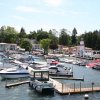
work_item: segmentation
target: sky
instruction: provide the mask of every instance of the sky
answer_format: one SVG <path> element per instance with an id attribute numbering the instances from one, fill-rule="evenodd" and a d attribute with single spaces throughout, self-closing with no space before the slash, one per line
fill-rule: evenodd
<path id="1" fill-rule="evenodd" d="M 75 27 L 77 30 L 78 34 L 82 34 L 82 33 L 90 31 L 99 30 L 100 28 L 100 0 L 0 0 L 0 27 L 4 25 L 7 26 L 16 27 L 14 28 L 19 32 L 22 26 L 26 31 L 28 33 L 31 31 L 37 30 L 42 28 L 42 29 L 47 31 L 51 29 L 55 29 L 58 31 L 59 31 L 63 28 L 67 29 L 68 31 L 72 32 L 73 28 Z"/>

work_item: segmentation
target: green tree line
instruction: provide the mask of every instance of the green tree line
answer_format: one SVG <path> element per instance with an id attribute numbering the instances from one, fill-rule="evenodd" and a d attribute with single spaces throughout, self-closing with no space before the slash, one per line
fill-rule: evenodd
<path id="1" fill-rule="evenodd" d="M 17 30 L 13 27 L 7 26 L 2 26 L 0 29 L 0 42 L 11 43 L 15 43 L 19 45 L 27 50 L 29 50 L 30 52 L 32 45 L 30 43 L 29 39 L 33 40 L 34 38 L 36 41 L 36 43 L 47 43 L 42 41 L 44 39 L 49 39 L 49 48 L 54 50 L 58 48 L 58 45 L 69 46 L 74 46 L 79 45 L 79 42 L 81 38 L 83 38 L 85 43 L 85 46 L 88 47 L 89 47 L 95 50 L 100 50 L 100 31 L 96 30 L 92 32 L 85 32 L 84 34 L 80 34 L 80 36 L 77 36 L 78 32 L 77 34 L 77 30 L 75 27 L 70 33 L 68 30 L 64 29 L 64 28 L 60 30 L 60 32 L 57 32 L 54 28 L 53 30 L 49 30 L 49 32 L 45 31 L 42 29 L 40 29 L 36 31 L 30 31 L 30 32 L 28 35 L 23 27 L 20 30 L 20 32 L 16 31 Z M 56 35 L 59 33 L 59 37 Z"/>

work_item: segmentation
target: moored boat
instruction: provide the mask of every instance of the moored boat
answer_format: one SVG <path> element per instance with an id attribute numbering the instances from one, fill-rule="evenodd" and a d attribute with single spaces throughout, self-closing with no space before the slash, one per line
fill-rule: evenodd
<path id="1" fill-rule="evenodd" d="M 45 70 L 36 70 L 32 71 L 32 76 L 30 78 L 29 86 L 33 89 L 39 93 L 46 94 L 54 94 L 54 89 L 53 84 L 49 79 L 49 71 Z"/>
<path id="2" fill-rule="evenodd" d="M 16 66 L 16 67 L 9 68 L 1 70 L 0 73 L 1 78 L 18 78 L 25 77 L 29 77 L 29 75 L 28 70 L 20 66 Z"/>
<path id="3" fill-rule="evenodd" d="M 98 60 L 94 60 L 87 64 L 86 65 L 87 68 L 92 68 L 96 66 L 96 65 L 100 63 L 100 59 L 96 59 Z"/>
<path id="4" fill-rule="evenodd" d="M 93 67 L 91 68 L 98 70 L 100 70 L 100 63 L 98 64 L 97 64 Z"/>
<path id="5" fill-rule="evenodd" d="M 48 68 L 49 72 L 50 75 L 63 76 L 73 76 L 73 68 L 66 66 L 66 63 L 59 63 L 56 65 L 52 65 Z"/>

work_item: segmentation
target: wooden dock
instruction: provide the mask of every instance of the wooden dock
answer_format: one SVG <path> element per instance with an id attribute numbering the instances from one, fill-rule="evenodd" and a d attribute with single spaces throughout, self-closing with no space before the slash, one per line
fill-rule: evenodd
<path id="1" fill-rule="evenodd" d="M 92 84 L 93 83 L 85 84 L 84 80 L 84 76 L 81 80 L 81 78 L 75 78 L 69 77 L 71 78 L 65 77 L 54 77 L 50 76 L 49 79 L 53 84 L 56 92 L 62 95 L 67 94 L 73 94 L 80 93 L 78 94 L 83 93 L 92 92 L 96 91 L 100 91 L 100 85 L 95 85 L 94 83 Z M 79 84 L 73 83 L 62 83 L 54 79 L 65 79 L 72 80 L 76 80 L 83 81 L 78 83 Z M 31 75 L 32 69 L 34 72 L 34 69 L 30 67 L 28 68 L 30 69 L 28 69 Z M 86 85 L 83 85 L 84 84 Z"/>
<path id="2" fill-rule="evenodd" d="M 64 94 L 73 94 L 80 93 L 78 94 L 83 93 L 96 91 L 100 91 L 100 85 L 96 85 L 91 83 L 87 84 L 86 85 L 84 81 L 84 77 L 82 78 L 75 78 L 69 77 L 71 78 L 66 77 L 62 77 L 56 76 L 57 77 L 51 76 L 49 78 L 50 82 L 51 80 L 53 84 L 56 92 L 63 95 Z M 78 83 L 77 81 L 78 84 L 74 83 L 62 83 L 56 80 L 57 79 L 62 79 L 75 80 L 83 81 Z M 31 75 L 31 70 L 33 70 L 33 68 L 29 68 L 30 73 Z"/>
<path id="3" fill-rule="evenodd" d="M 81 84 L 77 87 L 76 88 L 75 83 L 72 87 L 70 84 L 62 83 L 59 82 L 55 80 L 50 78 L 51 82 L 52 81 L 55 88 L 55 91 L 60 94 L 62 95 L 69 94 L 79 94 L 77 93 L 81 94 L 79 93 L 85 93 L 97 91 L 100 91 L 100 87 L 93 87 L 93 85 L 92 85 L 89 87 L 82 87 L 82 84 Z"/>
<path id="4" fill-rule="evenodd" d="M 61 79 L 70 80 L 83 81 L 84 81 L 84 78 L 80 78 L 68 77 L 63 77 L 59 76 L 53 77 L 55 76 L 50 76 L 50 78 L 55 79 Z"/>
<path id="5" fill-rule="evenodd" d="M 29 81 L 21 81 L 23 82 L 19 82 L 10 84 L 6 84 L 5 87 L 8 88 L 15 86 L 16 86 L 29 83 Z"/>

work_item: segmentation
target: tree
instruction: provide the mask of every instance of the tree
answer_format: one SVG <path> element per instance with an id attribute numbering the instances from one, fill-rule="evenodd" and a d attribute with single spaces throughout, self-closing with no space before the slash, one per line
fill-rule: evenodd
<path id="1" fill-rule="evenodd" d="M 53 35 L 58 36 L 58 31 L 55 29 L 53 29 L 51 30 Z"/>
<path id="2" fill-rule="evenodd" d="M 17 37 L 16 37 L 18 33 L 15 29 L 14 27 L 6 26 L 8 27 L 2 26 L 0 30 L 0 38 L 1 42 L 12 43 L 16 43 L 16 41 Z"/>
<path id="3" fill-rule="evenodd" d="M 19 36 L 21 38 L 25 38 L 26 37 L 26 33 L 24 28 L 22 27 L 20 31 Z"/>
<path id="4" fill-rule="evenodd" d="M 29 32 L 31 33 L 26 36 L 30 39 L 36 39 L 37 38 L 37 34 L 34 30 L 33 32 Z"/>
<path id="5" fill-rule="evenodd" d="M 96 50 L 100 50 L 100 34 L 97 38 L 95 48 Z"/>
<path id="6" fill-rule="evenodd" d="M 8 43 L 16 43 L 16 42 L 18 38 L 17 39 L 17 34 L 13 34 L 9 33 L 11 34 L 5 34 L 5 42 Z"/>
<path id="7" fill-rule="evenodd" d="M 21 41 L 21 45 L 19 45 L 23 48 L 25 48 L 25 51 L 29 51 L 30 52 L 32 48 L 32 44 L 27 40 L 25 39 Z"/>
<path id="8" fill-rule="evenodd" d="M 77 36 L 77 31 L 75 27 L 72 32 L 71 41 L 72 45 L 76 45 L 77 43 L 77 39 L 76 34 Z"/>
<path id="9" fill-rule="evenodd" d="M 59 44 L 64 46 L 69 45 L 70 37 L 66 32 L 66 29 L 62 29 L 61 32 L 60 36 L 59 37 Z"/>
<path id="10" fill-rule="evenodd" d="M 3 26 L 2 26 L 0 30 L 0 42 L 4 42 L 5 40 L 5 33 L 4 35 L 5 31 L 5 28 L 7 27 Z"/>
<path id="11" fill-rule="evenodd" d="M 50 43 L 50 39 L 42 39 L 40 42 L 41 46 L 44 50 L 44 55 L 49 53 L 48 52 L 48 51 Z"/>
<path id="12" fill-rule="evenodd" d="M 51 40 L 49 48 L 53 50 L 53 51 L 57 49 L 58 49 L 58 38 L 53 34 L 50 35 L 50 40 Z"/>
<path id="13" fill-rule="evenodd" d="M 41 41 L 40 40 L 49 38 L 49 36 L 48 32 L 44 31 L 41 29 L 42 30 L 38 30 L 37 33 L 37 41 Z"/>
<path id="14" fill-rule="evenodd" d="M 84 40 L 86 48 L 87 47 L 91 48 L 95 50 L 100 50 L 100 35 L 99 31 L 95 30 L 94 32 L 89 31 L 91 32 L 86 32 L 79 37 L 82 37 Z"/>

